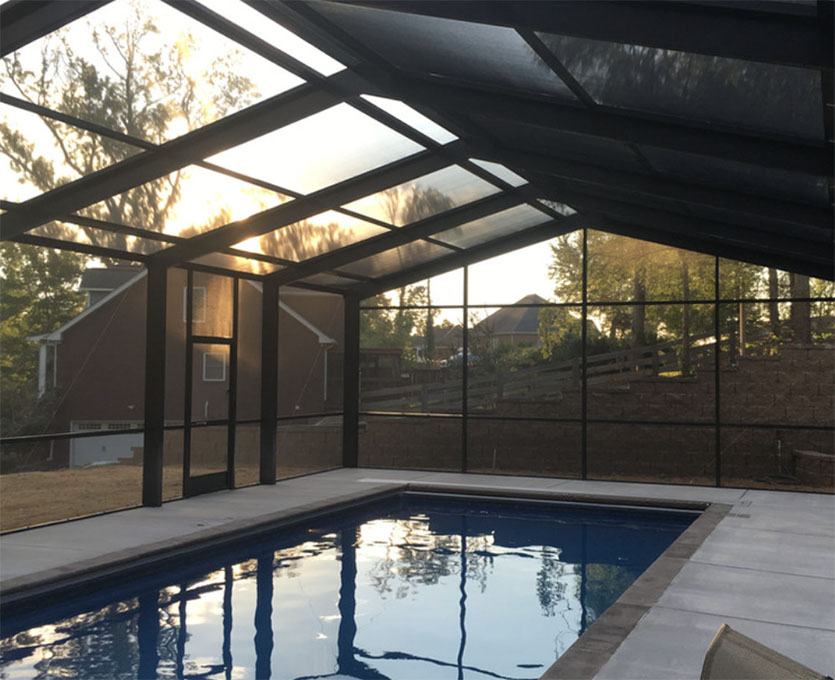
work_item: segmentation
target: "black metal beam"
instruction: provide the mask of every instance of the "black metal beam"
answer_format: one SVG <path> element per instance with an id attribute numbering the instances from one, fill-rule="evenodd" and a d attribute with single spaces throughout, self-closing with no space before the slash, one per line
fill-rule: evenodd
<path id="1" fill-rule="evenodd" d="M 562 0 L 556 3 L 537 0 L 514 0 L 510 2 L 485 2 L 478 0 L 348 0 L 353 4 L 416 14 L 520 28 L 612 42 L 689 52 L 720 57 L 817 68 L 828 63 L 820 46 L 816 17 L 798 13 L 760 11 L 758 6 L 739 3 L 734 6 L 709 6 L 677 1 L 596 1 Z"/>
<path id="2" fill-rule="evenodd" d="M 54 31 L 110 2 L 110 0 L 54 0 L 50 1 L 10 0 L 0 5 L 0 56 L 4 57 L 45 35 Z"/>
<path id="3" fill-rule="evenodd" d="M 778 220 L 810 228 L 809 236 L 813 238 L 814 230 L 819 230 L 822 236 L 832 232 L 833 216 L 831 211 L 763 196 L 755 196 L 728 188 L 712 188 L 690 183 L 619 170 L 559 157 L 549 154 L 537 154 L 497 148 L 485 147 L 479 149 L 479 158 L 505 164 L 509 167 L 541 173 L 570 180 L 619 189 L 640 194 L 743 213 L 768 220 Z"/>
<path id="4" fill-rule="evenodd" d="M 10 240 L 19 243 L 86 254 L 98 257 L 113 258 L 138 262 L 145 262 L 149 259 L 148 255 L 132 253 L 110 248 L 83 243 L 79 243 L 28 234 L 22 234 Z"/>
<path id="5" fill-rule="evenodd" d="M 279 289 L 277 284 L 271 281 L 263 280 L 262 303 L 261 366 L 261 383 L 260 396 L 261 412 L 260 435 L 260 472 L 259 479 L 261 484 L 276 484 L 277 448 L 277 418 L 278 343 L 278 331 Z"/>
<path id="6" fill-rule="evenodd" d="M 831 261 L 831 235 L 828 242 L 815 242 L 801 239 L 793 235 L 771 233 L 748 227 L 692 217 L 631 202 L 620 196 L 615 199 L 604 196 L 597 192 L 578 189 L 578 185 L 561 180 L 554 180 L 548 183 L 542 182 L 538 185 L 545 193 L 545 197 L 564 202 L 580 210 L 602 213 L 633 224 L 641 224 L 661 230 L 684 235 L 695 235 L 704 239 L 750 248 L 751 252 L 770 252 L 820 263 Z"/>
<path id="7" fill-rule="evenodd" d="M 145 391 L 144 418 L 142 502 L 146 506 L 161 506 L 163 496 L 163 475 L 165 398 L 166 386 L 165 381 L 166 331 L 167 270 L 164 266 L 154 263 L 148 263 L 146 309 Z"/>
<path id="8" fill-rule="evenodd" d="M 443 168 L 449 163 L 432 152 L 421 152 L 382 167 L 354 177 L 303 197 L 192 238 L 187 243 L 175 246 L 153 256 L 170 264 L 190 260 L 212 252 L 220 251 L 248 238 L 260 235 L 308 218 L 316 214 Z"/>
<path id="9" fill-rule="evenodd" d="M 283 284 L 334 269 L 422 238 L 518 205 L 525 201 L 512 194 L 504 194 L 500 193 L 422 220 L 400 228 L 310 259 L 297 265 L 286 268 L 269 276 Z"/>
<path id="10" fill-rule="evenodd" d="M 157 147 L 128 158 L 114 165 L 59 187 L 20 204 L 15 214 L 5 216 L 0 229 L 0 238 L 5 240 L 34 227 L 171 172 L 221 151 L 249 141 L 275 129 L 288 125 L 336 104 L 340 100 L 307 84 L 254 105 Z"/>
<path id="11" fill-rule="evenodd" d="M 426 263 L 378 279 L 374 282 L 351 287 L 349 291 L 360 299 L 364 299 L 385 291 L 400 287 L 456 269 L 460 267 L 478 262 L 552 238 L 574 231 L 587 223 L 588 219 L 584 215 L 576 214 L 560 220 L 552 220 L 505 237 Z"/>
<path id="12" fill-rule="evenodd" d="M 676 233 L 638 223 L 632 223 L 599 213 L 588 213 L 589 228 L 629 237 L 655 242 L 660 244 L 729 259 L 737 260 L 766 267 L 770 267 L 823 279 L 835 280 L 835 271 L 831 262 L 814 262 L 788 254 L 784 255 L 765 252 L 739 245 L 734 242 L 720 242 L 703 238 L 698 234 Z"/>
<path id="13" fill-rule="evenodd" d="M 360 372 L 359 363 L 359 349 L 360 319 L 359 298 L 353 295 L 344 295 L 344 341 L 343 364 L 343 440 L 342 463 L 344 467 L 358 467 L 359 407 Z"/>
<path id="14" fill-rule="evenodd" d="M 441 113 L 461 114 L 605 138 L 629 144 L 636 144 L 697 154 L 818 176 L 831 176 L 833 172 L 832 147 L 822 143 L 818 145 L 714 128 L 702 128 L 666 120 L 658 120 L 601 106 L 594 109 L 482 90 L 433 81 L 419 80 L 405 76 L 383 86 L 369 83 L 368 94 L 398 98 L 418 108 L 428 107 Z"/>

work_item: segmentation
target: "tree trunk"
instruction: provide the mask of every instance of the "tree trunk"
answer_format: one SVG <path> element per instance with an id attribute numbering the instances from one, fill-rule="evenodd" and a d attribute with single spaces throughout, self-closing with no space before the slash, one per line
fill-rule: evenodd
<path id="1" fill-rule="evenodd" d="M 635 303 L 632 308 L 632 321 L 631 325 L 632 347 L 642 347 L 645 343 L 645 323 L 646 307 L 642 304 L 646 299 L 646 288 L 645 273 L 642 268 L 636 272 L 633 282 L 633 300 Z"/>
<path id="2" fill-rule="evenodd" d="M 769 322 L 772 335 L 777 339 L 780 335 L 780 324 L 778 304 L 775 299 L 779 297 L 778 278 L 777 270 L 773 268 L 768 268 L 768 285 L 769 297 L 771 300 L 768 304 L 768 308 Z"/>
<path id="3" fill-rule="evenodd" d="M 809 302 L 791 302 L 790 321 L 793 333 L 793 341 L 796 343 L 811 344 L 812 340 L 811 333 L 811 307 Z M 790 274 L 791 298 L 810 298 L 810 284 L 809 277 L 797 274 Z"/>
<path id="4" fill-rule="evenodd" d="M 690 328 L 690 305 L 685 304 L 683 310 L 682 346 L 681 365 L 681 370 L 683 375 L 692 375 Z M 685 254 L 681 253 L 683 296 L 684 303 L 688 303 L 690 294 L 689 283 L 689 263 Z"/>

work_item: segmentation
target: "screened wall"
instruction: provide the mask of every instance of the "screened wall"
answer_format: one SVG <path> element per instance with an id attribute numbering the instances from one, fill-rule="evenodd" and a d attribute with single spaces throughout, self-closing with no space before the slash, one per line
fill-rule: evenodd
<path id="1" fill-rule="evenodd" d="M 835 415 L 831 385 L 833 378 L 833 283 L 590 230 L 576 232 L 529 249 L 522 260 L 512 253 L 365 302 L 361 312 L 360 465 L 480 472 L 831 491 L 833 482 L 827 466 Z M 504 271 L 501 285 L 465 286 L 464 282 Z M 552 288 L 551 296 L 520 295 L 526 285 Z M 519 261 L 528 268 L 537 263 L 543 270 L 538 277 L 519 269 Z M 443 290 L 436 306 L 431 292 Z"/>
<path id="2" fill-rule="evenodd" d="M 10 529 L 344 466 L 372 466 L 825 490 L 832 488 L 833 20 L 832 3 L 607 3 L 281 2 L 119 0 L 33 3 L 10 0 L 0 5 L 0 192 L 2 529 Z"/>

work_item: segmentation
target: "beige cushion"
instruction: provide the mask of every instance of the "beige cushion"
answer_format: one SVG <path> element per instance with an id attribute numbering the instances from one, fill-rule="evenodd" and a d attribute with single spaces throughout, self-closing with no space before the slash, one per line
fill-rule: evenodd
<path id="1" fill-rule="evenodd" d="M 749 638 L 723 624 L 718 631 L 707 651 L 701 675 L 701 680 L 826 680 L 824 676 Z"/>

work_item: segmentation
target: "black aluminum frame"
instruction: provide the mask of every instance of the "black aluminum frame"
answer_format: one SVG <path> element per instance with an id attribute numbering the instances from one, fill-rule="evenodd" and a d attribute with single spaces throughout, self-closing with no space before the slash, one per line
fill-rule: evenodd
<path id="1" fill-rule="evenodd" d="M 472 414 L 468 413 L 468 361 L 462 363 L 462 402 L 461 413 L 359 411 L 359 416 L 462 420 L 460 470 L 467 473 L 468 461 L 467 447 L 468 437 L 469 420 L 576 423 L 581 426 L 581 459 L 579 478 L 588 480 L 588 425 L 598 424 L 712 428 L 714 432 L 714 486 L 722 487 L 721 435 L 724 429 L 754 429 L 822 431 L 835 433 L 835 426 L 785 424 L 777 422 L 755 423 L 723 422 L 720 401 L 720 364 L 721 352 L 720 305 L 740 303 L 797 302 L 835 302 L 835 298 L 797 298 L 788 296 L 775 298 L 723 298 L 720 293 L 720 257 L 714 257 L 714 295 L 711 299 L 631 301 L 588 301 L 588 229 L 584 228 L 582 236 L 582 283 L 581 302 L 531 304 L 485 303 L 469 305 L 467 265 L 463 265 L 463 300 L 461 305 L 360 305 L 360 311 L 372 311 L 402 309 L 462 309 L 464 313 L 462 332 L 464 356 L 468 354 L 467 339 L 469 327 L 468 309 L 473 308 L 536 308 L 559 307 L 581 309 L 581 330 L 582 352 L 580 366 L 581 413 L 579 418 L 508 416 L 504 415 Z M 714 416 L 712 421 L 627 420 L 588 417 L 587 337 L 588 307 L 611 306 L 626 306 L 713 305 L 714 343 Z M 357 290 L 369 295 L 385 292 L 381 286 L 387 285 L 388 289 L 416 281 L 406 281 L 406 276 L 396 276 L 375 287 L 358 286 Z M 430 268 L 423 268 L 427 278 L 439 273 Z M 350 445 L 358 449 L 358 441 L 352 434 Z"/>

